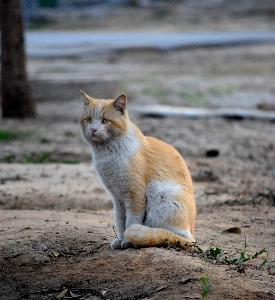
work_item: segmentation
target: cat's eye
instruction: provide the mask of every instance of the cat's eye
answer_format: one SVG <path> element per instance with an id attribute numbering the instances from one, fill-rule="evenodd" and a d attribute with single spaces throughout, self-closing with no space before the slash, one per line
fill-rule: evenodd
<path id="1" fill-rule="evenodd" d="M 92 118 L 91 117 L 87 117 L 86 119 L 85 117 L 85 121 L 89 123 L 93 122 L 92 121 Z"/>
<path id="2" fill-rule="evenodd" d="M 106 119 L 102 119 L 102 123 L 105 124 L 111 123 L 110 122 L 110 120 Z"/>

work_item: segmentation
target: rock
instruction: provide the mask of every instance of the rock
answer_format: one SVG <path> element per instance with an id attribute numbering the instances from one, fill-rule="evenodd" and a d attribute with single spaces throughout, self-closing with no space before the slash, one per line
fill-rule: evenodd
<path id="1" fill-rule="evenodd" d="M 49 262 L 50 260 L 51 259 L 47 256 L 42 255 L 38 255 L 34 257 L 34 260 L 37 262 Z"/>
<path id="2" fill-rule="evenodd" d="M 199 267 L 198 267 L 194 270 L 197 272 L 202 272 L 203 270 L 203 268 Z"/>
<path id="3" fill-rule="evenodd" d="M 42 243 L 37 245 L 37 249 L 41 251 L 44 251 L 48 249 L 46 245 Z"/>
<path id="4" fill-rule="evenodd" d="M 185 284 L 193 280 L 196 280 L 193 278 L 182 278 L 180 281 L 181 284 Z"/>
<path id="5" fill-rule="evenodd" d="M 219 156 L 219 150 L 217 149 L 211 149 L 206 151 L 206 156 L 209 157 L 215 157 Z"/>

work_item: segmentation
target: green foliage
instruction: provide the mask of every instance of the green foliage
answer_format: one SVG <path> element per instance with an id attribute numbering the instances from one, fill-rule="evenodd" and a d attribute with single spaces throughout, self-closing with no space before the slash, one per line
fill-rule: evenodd
<path id="1" fill-rule="evenodd" d="M 3 160 L 6 164 L 7 163 L 12 163 L 13 159 L 14 158 L 10 155 L 6 156 L 3 158 Z"/>
<path id="2" fill-rule="evenodd" d="M 183 88 L 179 93 L 179 95 L 185 103 L 189 104 L 196 103 L 202 104 L 206 103 L 206 100 L 202 92 L 197 90 L 195 90 L 188 88 Z"/>
<path id="3" fill-rule="evenodd" d="M 200 257 L 201 257 L 211 262 L 230 265 L 231 264 L 238 266 L 238 267 L 243 266 L 243 263 L 253 260 L 259 257 L 261 254 L 266 253 L 266 256 L 262 263 L 258 266 L 259 271 L 263 266 L 267 265 L 267 267 L 275 269 L 275 261 L 269 261 L 267 260 L 268 256 L 268 254 L 265 248 L 262 249 L 253 254 L 247 252 L 247 246 L 246 241 L 245 239 L 244 247 L 243 249 L 234 251 L 226 251 L 221 248 L 211 246 L 205 251 L 196 245 L 194 245 L 194 247 L 198 253 Z"/>
<path id="4" fill-rule="evenodd" d="M 61 156 L 55 155 L 52 154 L 47 152 L 42 152 L 44 153 L 35 153 L 27 155 L 24 155 L 23 159 L 22 161 L 18 161 L 15 156 L 8 155 L 1 159 L 1 162 L 9 163 L 20 162 L 18 163 L 31 164 L 54 163 L 76 164 L 80 163 L 79 159 L 75 158 L 65 158 Z"/>
<path id="5" fill-rule="evenodd" d="M 162 88 L 146 87 L 142 90 L 142 94 L 145 95 L 147 95 L 162 99 L 164 99 L 169 96 L 170 91 L 168 89 Z"/>
<path id="6" fill-rule="evenodd" d="M 31 155 L 24 155 L 24 159 L 23 163 L 34 163 L 32 164 L 40 163 L 44 163 L 48 160 L 49 162 L 50 158 L 50 153 L 43 153 L 37 156 Z M 54 160 L 53 162 L 55 162 Z"/>
<path id="7" fill-rule="evenodd" d="M 9 141 L 15 139 L 16 137 L 15 133 L 7 130 L 0 130 L 0 141 Z"/>
<path id="8" fill-rule="evenodd" d="M 265 258 L 261 264 L 256 268 L 259 270 L 261 270 L 263 266 L 264 267 L 266 264 L 268 268 L 273 269 L 275 270 L 275 260 L 271 261 L 270 261 L 266 258 L 268 258 L 268 253 L 267 253 Z"/>
<path id="9" fill-rule="evenodd" d="M 30 135 L 32 133 L 30 132 L 17 131 L 9 130 L 0 130 L 0 142 L 8 142 L 15 139 L 22 139 Z"/>
<path id="10" fill-rule="evenodd" d="M 25 155 L 24 158 L 23 163 L 29 164 L 28 163 L 34 164 L 49 163 L 62 163 L 71 164 L 75 164 L 79 163 L 79 160 L 75 159 L 59 159 L 52 157 L 51 153 L 45 152 L 45 153 L 29 155 Z"/>
<path id="11" fill-rule="evenodd" d="M 231 86 L 227 86 L 225 87 L 216 87 L 210 88 L 209 87 L 208 92 L 211 94 L 218 97 L 225 95 L 229 95 L 234 93 L 237 89 L 236 87 Z"/>
<path id="12" fill-rule="evenodd" d="M 223 248 L 211 246 L 205 251 L 196 244 L 189 244 L 181 245 L 180 240 L 175 244 L 170 244 L 167 240 L 163 240 L 163 244 L 167 249 L 171 250 L 180 251 L 187 247 L 193 247 L 200 257 L 210 262 L 215 263 L 231 265 L 236 265 L 238 272 L 244 272 L 244 268 L 243 263 L 253 260 L 257 258 L 264 253 L 266 253 L 266 257 L 264 259 L 257 268 L 259 270 L 265 266 L 268 268 L 275 269 L 275 261 L 268 261 L 268 254 L 265 248 L 258 251 L 253 254 L 247 252 L 247 244 L 245 238 L 244 248 L 240 250 L 231 251 L 225 251 Z"/>
<path id="13" fill-rule="evenodd" d="M 207 297 L 210 290 L 212 286 L 212 285 L 208 283 L 209 278 L 209 274 L 207 273 L 206 272 L 205 277 L 201 277 L 200 280 L 202 282 L 204 289 L 202 293 L 201 294 L 201 295 L 203 299 Z"/>

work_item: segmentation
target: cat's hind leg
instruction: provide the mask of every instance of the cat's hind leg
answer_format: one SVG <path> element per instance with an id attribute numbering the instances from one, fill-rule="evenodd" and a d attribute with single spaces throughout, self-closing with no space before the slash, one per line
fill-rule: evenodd
<path id="1" fill-rule="evenodd" d="M 144 225 L 153 228 L 160 228 L 165 229 L 172 232 L 177 235 L 181 236 L 187 239 L 194 240 L 192 233 L 190 232 L 191 226 L 190 220 L 193 216 L 192 212 L 186 203 L 188 195 L 185 192 L 183 186 L 171 180 L 164 181 L 158 181 L 154 180 L 148 185 L 147 190 L 147 196 L 146 217 Z M 191 208 L 192 211 L 192 205 Z"/>

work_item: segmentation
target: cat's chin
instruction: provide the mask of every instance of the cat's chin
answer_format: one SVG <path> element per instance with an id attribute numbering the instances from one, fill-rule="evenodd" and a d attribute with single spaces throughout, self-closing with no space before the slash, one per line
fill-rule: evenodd
<path id="1" fill-rule="evenodd" d="M 93 136 L 86 136 L 86 140 L 90 143 L 100 143 L 104 142 L 104 138 L 99 136 L 95 136 L 95 135 Z"/>

